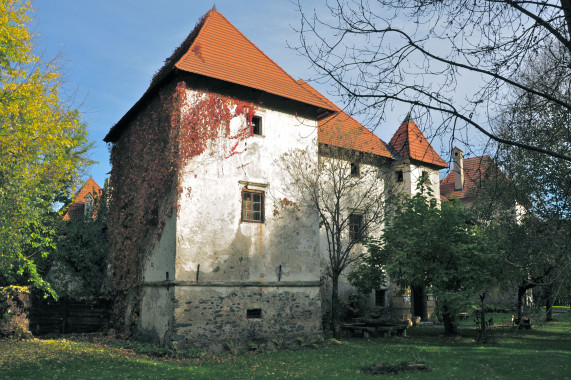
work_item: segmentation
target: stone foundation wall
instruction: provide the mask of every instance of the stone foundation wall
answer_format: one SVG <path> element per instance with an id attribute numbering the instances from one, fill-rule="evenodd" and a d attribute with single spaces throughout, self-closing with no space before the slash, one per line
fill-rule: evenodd
<path id="1" fill-rule="evenodd" d="M 317 337 L 322 331 L 319 284 L 303 286 L 277 286 L 273 285 L 255 286 L 251 284 L 234 285 L 175 286 L 175 305 L 172 344 L 181 347 L 196 347 L 219 351 L 229 342 L 236 345 L 271 341 L 272 338 L 293 339 L 297 337 Z"/>

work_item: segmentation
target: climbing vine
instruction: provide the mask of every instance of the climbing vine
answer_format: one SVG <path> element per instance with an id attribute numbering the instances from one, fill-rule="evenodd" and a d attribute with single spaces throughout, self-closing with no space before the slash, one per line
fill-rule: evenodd
<path id="1" fill-rule="evenodd" d="M 218 94 L 201 91 L 188 91 L 185 81 L 161 89 L 129 123 L 113 146 L 111 152 L 111 203 L 109 209 L 109 227 L 110 249 L 109 260 L 110 272 L 108 288 L 115 300 L 114 324 L 126 332 L 136 323 L 142 291 L 143 272 L 146 260 L 155 245 L 159 241 L 167 220 L 177 210 L 179 197 L 183 190 L 190 195 L 190 189 L 182 189 L 182 172 L 194 171 L 208 159 L 228 158 L 240 153 L 240 142 L 252 136 L 252 118 L 256 110 L 255 105 Z M 236 118 L 241 121 L 236 131 L 231 130 L 230 121 Z"/>

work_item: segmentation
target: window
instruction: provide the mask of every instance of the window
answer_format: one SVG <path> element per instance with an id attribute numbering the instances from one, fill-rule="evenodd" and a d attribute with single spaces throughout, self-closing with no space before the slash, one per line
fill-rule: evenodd
<path id="1" fill-rule="evenodd" d="M 252 119 L 252 133 L 255 135 L 262 135 L 262 118 L 259 116 L 253 116 Z"/>
<path id="2" fill-rule="evenodd" d="M 384 307 L 385 305 L 385 296 L 386 290 L 376 290 L 375 293 L 375 306 L 380 307 Z"/>
<path id="3" fill-rule="evenodd" d="M 261 191 L 244 190 L 242 196 L 242 221 L 264 223 L 264 193 Z"/>
<path id="4" fill-rule="evenodd" d="M 356 213 L 351 213 L 349 216 L 349 232 L 350 240 L 355 241 L 361 241 L 363 237 L 363 230 L 362 232 L 363 224 L 363 215 Z"/>
<path id="5" fill-rule="evenodd" d="M 404 177 L 403 172 L 402 170 L 398 170 L 397 172 L 396 170 L 396 182 L 402 182 L 404 181 Z"/>
<path id="6" fill-rule="evenodd" d="M 90 192 L 85 197 L 84 211 L 84 215 L 87 217 L 91 217 L 92 216 L 93 208 L 93 203 L 94 199 Z"/>
<path id="7" fill-rule="evenodd" d="M 352 161 L 351 166 L 351 176 L 354 177 L 359 177 L 360 175 L 360 168 L 358 163 L 353 163 Z"/>
<path id="8" fill-rule="evenodd" d="M 247 319 L 261 319 L 262 317 L 262 309 L 247 309 L 247 316 L 246 314 Z"/>
<path id="9" fill-rule="evenodd" d="M 428 177 L 428 172 L 426 171 L 422 171 L 421 175 L 422 177 L 427 179 Z"/>

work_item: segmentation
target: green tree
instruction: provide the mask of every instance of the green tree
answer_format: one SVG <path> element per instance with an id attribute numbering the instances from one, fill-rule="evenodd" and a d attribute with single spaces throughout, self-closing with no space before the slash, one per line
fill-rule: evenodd
<path id="1" fill-rule="evenodd" d="M 411 197 L 407 196 L 397 205 L 393 216 L 385 228 L 380 238 L 369 242 L 369 254 L 364 261 L 350 276 L 350 281 L 364 291 L 369 291 L 383 281 L 382 269 L 403 288 L 413 285 L 429 287 L 436 298 L 437 306 L 436 314 L 443 320 L 446 335 L 455 335 L 457 331 L 457 315 L 474 302 L 474 295 L 479 291 L 485 291 L 493 282 L 496 259 L 488 250 L 480 228 L 474 224 L 473 214 L 456 201 L 443 202 L 440 207 L 425 185 L 421 181 L 418 193 Z"/>
<path id="2" fill-rule="evenodd" d="M 62 101 L 60 95 L 62 79 L 55 62 L 42 61 L 34 52 L 36 48 L 33 35 L 29 29 L 31 8 L 29 1 L 15 0 L 1 0 L 0 5 L 0 286 L 13 285 L 30 285 L 54 294 L 38 272 L 37 261 L 54 250 L 54 231 L 55 203 L 70 194 L 71 186 L 83 167 L 87 164 L 86 154 L 88 147 L 86 125 L 81 122 L 79 112 Z"/>
<path id="3" fill-rule="evenodd" d="M 56 240 L 56 249 L 50 257 L 51 269 L 47 278 L 53 288 L 59 296 L 81 297 L 90 297 L 99 295 L 103 284 L 106 268 L 106 260 L 109 246 L 107 232 L 108 204 L 107 199 L 108 189 L 106 185 L 101 195 L 95 197 L 91 212 L 87 211 L 83 218 L 73 218 L 69 221 L 61 220 L 58 226 Z"/>
<path id="4" fill-rule="evenodd" d="M 547 304 L 548 320 L 550 317 L 552 298 L 568 288 L 570 278 L 571 258 L 568 253 L 571 242 L 570 220 L 571 216 L 571 162 L 539 153 L 510 146 L 498 145 L 497 160 L 509 179 L 484 190 L 487 195 L 488 211 L 481 213 L 482 217 L 493 221 L 489 232 L 497 235 L 498 249 L 505 262 L 506 274 L 510 275 L 511 285 L 518 284 L 517 310 L 519 318 L 523 318 L 526 291 L 533 288 L 534 298 L 537 304 Z M 566 155 L 571 155 L 571 116 L 567 107 L 547 101 L 542 97 L 513 86 L 504 96 L 508 104 L 494 123 L 494 132 L 504 138 L 526 141 L 535 145 L 548 146 Z M 538 59 L 524 62 L 518 82 L 528 87 L 538 89 L 560 99 L 570 100 L 571 96 L 571 82 L 568 75 L 568 67 L 560 64 L 571 61 L 571 52 L 557 41 L 545 41 L 540 50 L 541 54 Z M 516 203 L 525 208 L 526 216 L 518 220 L 512 212 Z M 543 299 L 534 297 L 541 294 Z"/>

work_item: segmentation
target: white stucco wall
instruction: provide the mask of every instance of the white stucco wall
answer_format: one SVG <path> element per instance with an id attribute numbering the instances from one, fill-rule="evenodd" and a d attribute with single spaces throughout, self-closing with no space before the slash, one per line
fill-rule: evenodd
<path id="1" fill-rule="evenodd" d="M 366 216 L 371 214 L 372 206 L 376 201 L 382 210 L 379 216 L 380 218 L 377 223 L 372 224 L 367 230 L 367 235 L 378 238 L 381 234 L 382 229 L 384 225 L 384 214 L 387 198 L 391 196 L 384 191 L 391 191 L 387 184 L 391 182 L 390 176 L 394 176 L 390 163 L 379 167 L 361 163 L 360 168 L 361 176 L 356 180 L 357 186 L 349 192 L 348 196 L 340 202 L 343 210 L 343 218 L 347 218 L 351 212 L 362 213 Z M 342 300 L 347 300 L 349 296 L 357 294 L 356 289 L 351 285 L 347 279 L 347 275 L 351 272 L 352 268 L 351 266 L 343 271 L 339 279 L 339 295 Z M 327 240 L 327 231 L 323 226 L 320 230 L 320 248 L 324 270 L 329 264 L 329 246 Z M 355 255 L 359 255 L 363 253 L 366 248 L 361 244 L 356 244 L 351 251 Z M 344 240 L 349 238 L 349 228 L 347 227 L 342 236 Z M 329 312 L 331 307 L 328 301 L 324 306 L 324 312 Z M 327 291 L 331 293 L 331 287 L 330 280 L 328 280 Z M 348 174 L 350 173 L 350 169 L 349 162 L 346 162 Z M 322 158 L 322 160 L 336 160 L 329 158 Z M 362 200 L 367 197 L 368 199 Z"/>
<path id="2" fill-rule="evenodd" d="M 439 171 L 435 169 L 427 167 L 428 166 L 414 164 L 407 161 L 402 162 L 398 162 L 394 164 L 394 171 L 401 170 L 403 171 L 403 175 L 404 181 L 400 183 L 395 183 L 395 190 L 412 195 L 417 193 L 417 187 L 418 181 L 421 177 L 424 170 L 428 173 L 434 197 L 440 202 L 440 182 Z"/>
<path id="3" fill-rule="evenodd" d="M 301 148 L 316 152 L 313 156 L 317 159 L 317 122 L 271 109 L 259 109 L 256 114 L 262 117 L 262 136 L 255 135 L 240 143 L 237 150 L 243 152 L 229 158 L 207 151 L 189 163 L 182 173 L 182 192 L 177 220 L 176 242 L 177 246 L 176 281 L 196 281 L 198 271 L 199 281 L 278 281 L 279 276 L 281 281 L 319 280 L 318 227 L 317 216 L 304 209 L 305 215 L 290 214 L 273 217 L 274 201 L 283 195 L 283 175 L 273 164 L 274 160 L 292 148 Z M 244 187 L 265 192 L 264 223 L 241 222 L 242 191 Z M 232 134 L 236 132 L 243 121 L 235 117 L 231 123 Z"/>

